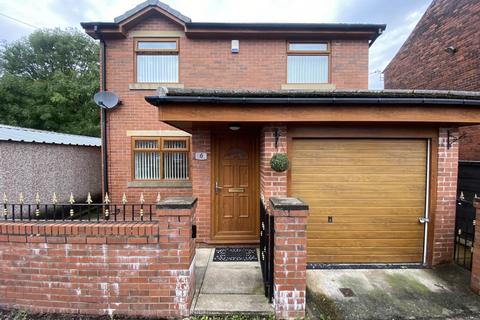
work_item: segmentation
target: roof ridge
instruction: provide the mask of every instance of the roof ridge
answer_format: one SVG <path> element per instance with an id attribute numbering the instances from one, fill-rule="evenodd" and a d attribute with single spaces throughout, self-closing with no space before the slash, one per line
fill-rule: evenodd
<path id="1" fill-rule="evenodd" d="M 0 124 L 0 128 L 12 129 L 26 131 L 42 133 L 52 134 L 68 136 L 79 137 L 90 138 L 99 139 L 98 137 L 83 135 L 66 133 L 53 131 L 44 130 L 32 128 L 23 127 L 15 126 L 10 125 Z"/>
<path id="2" fill-rule="evenodd" d="M 179 11 L 172 8 L 167 4 L 157 0 L 146 0 L 133 8 L 127 11 L 121 15 L 114 18 L 114 23 L 118 23 L 127 19 L 134 15 L 140 11 L 148 7 L 158 7 L 166 11 L 185 23 L 193 22 L 190 18 L 184 15 Z"/>

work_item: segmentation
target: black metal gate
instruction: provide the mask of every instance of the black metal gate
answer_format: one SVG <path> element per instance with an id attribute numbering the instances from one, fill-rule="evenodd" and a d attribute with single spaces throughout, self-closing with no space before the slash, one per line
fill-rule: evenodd
<path id="1" fill-rule="evenodd" d="M 273 255 L 274 251 L 274 216 L 270 215 L 267 211 L 262 201 L 260 201 L 260 261 L 262 272 L 263 279 L 264 283 L 264 289 L 265 295 L 269 300 L 270 303 L 272 303 L 273 297 L 273 290 L 274 268 L 274 259 Z"/>
<path id="2" fill-rule="evenodd" d="M 458 179 L 457 198 L 456 212 L 455 233 L 454 262 L 467 269 L 471 270 L 472 264 L 473 251 L 475 228 L 475 221 L 476 211 L 473 205 L 473 201 L 476 195 L 480 195 L 480 163 L 470 162 L 460 162 L 459 165 Z"/>

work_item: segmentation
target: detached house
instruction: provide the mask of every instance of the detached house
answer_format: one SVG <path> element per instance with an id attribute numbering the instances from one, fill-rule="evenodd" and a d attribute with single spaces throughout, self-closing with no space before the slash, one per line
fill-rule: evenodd
<path id="1" fill-rule="evenodd" d="M 112 198 L 119 199 L 124 191 L 131 198 L 142 192 L 153 201 L 156 195 L 193 195 L 198 198 L 196 222 L 198 232 L 197 244 L 257 244 L 259 236 L 259 207 L 273 197 L 299 197 L 310 206 L 307 230 L 307 262 L 311 264 L 376 263 L 412 263 L 434 265 L 452 259 L 454 211 L 458 146 L 454 143 L 458 127 L 479 122 L 479 96 L 462 93 L 430 91 L 368 91 L 368 49 L 385 29 L 385 25 L 351 24 L 219 23 L 196 23 L 161 2 L 148 0 L 111 22 L 81 23 L 88 34 L 104 43 L 106 89 L 119 94 L 122 106 L 107 113 L 108 191 Z M 286 172 L 274 172 L 269 162 L 275 153 L 287 153 L 291 165 Z"/>
<path id="2" fill-rule="evenodd" d="M 18 220 L 21 205 L 2 203 L 7 220 L 0 222 L 0 304 L 47 312 L 100 313 L 171 317 L 189 316 L 195 287 L 195 246 L 260 245 L 266 292 L 279 318 L 296 318 L 305 316 L 306 267 L 317 268 L 333 265 L 387 265 L 433 266 L 453 259 L 459 127 L 480 124 L 480 94 L 473 92 L 409 90 L 368 91 L 368 50 L 385 29 L 385 25 L 355 24 L 254 23 L 197 23 L 159 1 L 146 1 L 111 22 L 81 23 L 87 34 L 101 42 L 102 89 L 115 92 L 121 101 L 120 107 L 103 112 L 103 191 L 109 195 L 102 204 L 84 204 L 88 210 L 95 208 L 95 219 L 72 221 L 79 209 L 71 202 L 61 220 Z M 158 194 L 163 200 L 154 207 Z M 40 211 L 38 202 L 32 209 Z"/>

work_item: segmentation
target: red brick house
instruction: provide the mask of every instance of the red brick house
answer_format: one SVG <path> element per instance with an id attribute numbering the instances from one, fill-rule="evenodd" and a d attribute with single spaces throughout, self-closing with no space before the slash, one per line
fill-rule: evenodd
<path id="1" fill-rule="evenodd" d="M 197 243 L 210 245 L 223 244 L 258 244 L 258 203 L 274 196 L 294 196 L 302 198 L 310 205 L 307 248 L 309 263 L 416 263 L 432 265 L 451 260 L 455 201 L 457 145 L 451 144 L 460 126 L 478 121 L 478 113 L 469 104 L 476 105 L 478 98 L 462 94 L 443 92 L 368 92 L 368 48 L 382 32 L 385 25 L 338 24 L 196 23 L 160 2 L 148 1 L 110 22 L 82 23 L 87 34 L 106 43 L 106 88 L 118 94 L 123 105 L 107 114 L 109 193 L 113 199 L 120 199 L 125 190 L 130 199 L 142 192 L 152 200 L 158 195 L 193 195 L 199 198 L 196 222 L 198 230 Z M 277 152 L 289 154 L 290 169 L 280 174 L 270 169 L 270 158 Z M 420 217 L 429 218 L 431 223 L 419 224 Z"/>
<path id="2" fill-rule="evenodd" d="M 195 287 L 196 245 L 258 245 L 266 231 L 259 217 L 268 214 L 273 232 L 269 240 L 270 290 L 276 315 L 280 318 L 296 318 L 305 316 L 306 268 L 334 264 L 392 264 L 430 266 L 452 261 L 458 155 L 458 127 L 480 123 L 480 94 L 474 92 L 403 90 L 368 91 L 368 50 L 386 25 L 352 24 L 197 23 L 159 1 L 148 0 L 111 22 L 81 23 L 87 33 L 102 43 L 102 87 L 119 95 L 121 106 L 103 113 L 104 189 L 111 198 L 96 207 L 97 219 L 75 221 L 75 204 L 67 204 L 60 219 L 40 218 L 40 203 L 33 204 L 34 219 L 23 217 L 23 203 L 16 206 L 3 197 L 4 220 L 0 223 L 0 305 L 44 312 L 99 313 L 170 317 L 189 316 Z M 163 199 L 149 215 L 141 202 L 126 215 L 123 193 L 132 203 L 142 195 L 147 203 L 155 203 L 159 193 Z M 272 164 L 272 159 L 287 156 L 288 166 Z"/>
<path id="3" fill-rule="evenodd" d="M 456 1 L 442 0 L 434 0 L 397 54 L 384 70 L 385 89 L 420 89 L 474 91 L 480 91 L 480 65 L 478 61 L 478 53 L 480 49 L 480 3 L 475 0 L 460 0 Z M 473 126 L 460 129 L 462 137 L 460 144 L 459 159 L 467 161 L 480 161 L 480 127 Z"/>

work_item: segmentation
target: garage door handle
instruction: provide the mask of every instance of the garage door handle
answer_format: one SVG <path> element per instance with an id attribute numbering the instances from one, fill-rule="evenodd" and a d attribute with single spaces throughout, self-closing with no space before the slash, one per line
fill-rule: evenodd
<path id="1" fill-rule="evenodd" d="M 425 217 L 421 217 L 420 216 L 419 221 L 421 224 L 429 223 L 430 221 L 430 219 Z"/>

